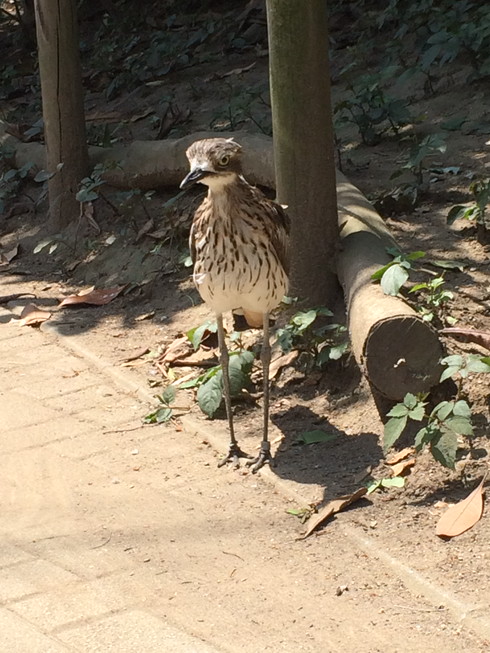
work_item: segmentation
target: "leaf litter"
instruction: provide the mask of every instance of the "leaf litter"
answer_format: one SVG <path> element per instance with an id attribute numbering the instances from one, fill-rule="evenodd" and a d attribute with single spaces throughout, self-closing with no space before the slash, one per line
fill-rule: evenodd
<path id="1" fill-rule="evenodd" d="M 59 307 L 70 305 L 90 304 L 91 305 L 104 305 L 109 303 L 123 291 L 126 285 L 102 289 L 97 289 L 93 286 L 87 289 L 83 290 L 76 294 L 67 296 L 60 302 Z"/>
<path id="2" fill-rule="evenodd" d="M 451 506 L 440 518 L 436 526 L 436 535 L 442 538 L 451 538 L 459 535 L 470 529 L 481 519 L 483 512 L 485 491 L 484 484 L 488 475 L 485 474 L 478 486 L 463 500 Z"/>
<path id="3" fill-rule="evenodd" d="M 332 516 L 360 499 L 366 495 L 367 491 L 367 487 L 361 487 L 353 493 L 339 497 L 330 501 L 317 512 L 311 516 L 306 525 L 306 532 L 298 539 L 305 539 L 315 531 L 318 527 L 322 525 Z"/>
<path id="4" fill-rule="evenodd" d="M 38 307 L 32 303 L 28 303 L 23 309 L 20 315 L 20 319 L 18 323 L 21 326 L 38 326 L 51 318 L 51 313 L 43 310 Z"/>

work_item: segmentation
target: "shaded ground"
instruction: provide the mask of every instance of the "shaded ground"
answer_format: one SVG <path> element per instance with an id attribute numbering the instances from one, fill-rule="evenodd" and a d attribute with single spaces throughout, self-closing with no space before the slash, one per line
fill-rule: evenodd
<path id="1" fill-rule="evenodd" d="M 59 298 L 91 283 L 99 286 L 129 283 L 127 291 L 105 307 L 56 310 L 54 318 L 62 334 L 72 334 L 94 352 L 117 365 L 143 347 L 158 353 L 189 329 L 203 323 L 209 316 L 192 286 L 188 269 L 183 264 L 190 209 L 186 197 L 163 211 L 162 204 L 176 192 L 160 189 L 148 202 L 132 201 L 102 189 L 113 205 L 123 201 L 119 216 L 102 198 L 95 205 L 95 219 L 102 233 L 92 226 L 80 234 L 82 247 L 72 254 L 61 243 L 53 253 L 32 254 L 33 246 L 41 240 L 45 209 L 43 202 L 30 213 L 19 213 L 11 208 L 38 196 L 40 188 L 24 184 L 10 201 L 0 224 L 1 247 L 5 252 L 20 241 L 20 254 L 0 273 L 1 295 L 20 292 L 34 293 L 37 305 L 56 308 Z M 369 477 L 382 478 L 389 475 L 380 444 L 382 425 L 368 388 L 352 361 L 343 360 L 316 374 L 305 375 L 291 369 L 284 370 L 273 387 L 271 412 L 277 464 L 273 472 L 299 490 L 305 503 L 317 503 L 355 489 Z M 464 386 L 475 415 L 476 436 L 472 451 L 463 442 L 455 472 L 443 469 L 426 453 L 420 454 L 404 489 L 374 494 L 344 518 L 374 539 L 379 548 L 401 558 L 441 586 L 484 606 L 490 581 L 487 548 L 490 526 L 487 515 L 475 528 L 452 542 L 441 542 L 433 531 L 442 509 L 440 501 L 452 502 L 466 496 L 488 468 L 488 379 L 476 375 Z M 125 140 L 157 137 L 162 102 L 170 100 L 181 109 L 192 109 L 189 119 L 169 132 L 172 136 L 210 128 L 257 131 L 257 124 L 267 131 L 269 114 L 262 97 L 267 83 L 267 61 L 262 31 L 255 38 L 255 49 L 227 50 L 218 57 L 165 75 L 165 86 L 140 86 L 130 93 L 107 99 L 102 82 L 88 84 L 87 109 L 91 114 L 116 112 L 113 123 L 96 119 L 90 124 L 107 125 L 106 130 Z M 471 228 L 459 222 L 449 229 L 446 219 L 450 207 L 468 199 L 469 178 L 488 175 L 488 133 L 470 133 L 463 127 L 444 132 L 447 150 L 429 158 L 417 207 L 387 217 L 388 224 L 404 251 L 425 250 L 427 258 L 463 261 L 463 270 L 445 270 L 446 288 L 455 294 L 441 318 L 456 317 L 458 324 L 488 331 L 490 289 L 488 249 L 477 241 Z M 389 176 L 406 161 L 409 135 L 441 132 L 441 123 L 464 114 L 470 127 L 487 120 L 488 83 L 467 84 L 469 68 L 462 63 L 441 75 L 432 94 L 414 88 L 410 111 L 424 119 L 404 128 L 398 138 L 386 133 L 374 147 L 361 144 L 358 132 L 349 122 L 341 128 L 341 162 L 345 175 L 371 198 L 396 184 Z M 260 393 L 256 390 L 236 406 L 237 428 L 246 448 L 253 451 L 260 439 Z M 406 612 L 393 609 L 393 599 L 373 588 L 369 590 L 380 614 L 389 615 L 380 627 L 397 628 L 408 619 Z M 278 561 L 287 565 L 289 540 L 302 529 L 294 517 L 279 517 L 264 500 L 273 515 L 271 529 L 286 529 L 282 548 L 277 551 Z M 143 386 L 151 383 L 155 393 L 168 383 L 150 360 L 140 365 L 141 357 L 130 369 L 134 379 Z M 324 536 L 305 545 L 307 549 L 303 574 L 320 574 L 325 561 Z M 299 434 L 319 427 L 339 434 L 335 441 L 308 446 L 294 444 Z M 177 405 L 188 407 L 204 429 L 210 426 L 195 405 L 193 391 L 179 392 Z M 334 60 L 334 101 L 340 101 L 348 93 L 336 76 L 347 53 L 340 52 L 340 61 Z M 449 341 L 447 351 L 485 353 L 481 348 Z M 151 234 L 170 225 L 171 237 L 139 234 L 152 216 Z M 243 472 L 222 471 L 229 484 L 242 483 Z M 225 422 L 219 418 L 210 425 L 226 441 Z M 202 492 L 208 492 L 219 472 L 212 471 Z M 414 275 L 415 282 L 431 278 L 423 268 Z M 214 463 L 214 453 L 206 448 L 203 460 Z M 201 471 L 190 461 L 189 478 Z M 194 371 L 185 367 L 174 370 L 177 376 Z M 360 560 L 346 559 L 345 565 L 353 569 Z M 458 166 L 458 174 L 440 170 Z M 12 113 L 20 101 L 11 97 Z M 178 419 L 166 429 L 180 428 Z M 336 530 L 340 518 L 326 529 Z M 441 271 L 422 263 L 434 273 Z"/>

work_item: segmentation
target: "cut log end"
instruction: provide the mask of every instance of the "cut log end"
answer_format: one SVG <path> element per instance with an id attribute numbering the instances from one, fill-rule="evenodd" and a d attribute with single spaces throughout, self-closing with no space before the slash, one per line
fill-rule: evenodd
<path id="1" fill-rule="evenodd" d="M 363 360 L 366 375 L 370 382 L 381 394 L 389 399 L 399 401 L 408 393 L 414 394 L 427 392 L 438 383 L 442 372 L 440 361 L 443 356 L 443 349 L 434 329 L 417 316 L 402 315 L 390 317 L 374 323 L 364 343 Z"/>

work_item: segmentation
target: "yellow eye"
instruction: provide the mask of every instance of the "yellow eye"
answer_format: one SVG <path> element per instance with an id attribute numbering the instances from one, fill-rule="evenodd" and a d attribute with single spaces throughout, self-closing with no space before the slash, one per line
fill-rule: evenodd
<path id="1" fill-rule="evenodd" d="M 219 160 L 219 165 L 224 167 L 228 165 L 230 161 L 230 156 L 228 155 L 223 155 Z"/>

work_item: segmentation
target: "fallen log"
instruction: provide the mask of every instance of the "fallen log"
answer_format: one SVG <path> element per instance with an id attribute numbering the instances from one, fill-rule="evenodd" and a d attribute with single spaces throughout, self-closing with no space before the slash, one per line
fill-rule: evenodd
<path id="1" fill-rule="evenodd" d="M 375 390 L 384 397 L 396 401 L 402 399 L 407 392 L 417 393 L 425 392 L 438 383 L 441 371 L 440 360 L 443 354 L 443 348 L 434 329 L 399 298 L 385 295 L 379 285 L 372 282 L 371 274 L 391 260 L 385 247 L 394 246 L 395 242 L 384 222 L 364 196 L 339 172 L 337 178 L 337 195 L 340 237 L 340 252 L 338 258 L 338 275 L 344 290 L 352 349 L 357 362 Z M 103 175 L 107 183 L 116 187 L 150 189 L 167 186 L 177 186 L 187 171 L 185 151 L 191 142 L 200 138 L 217 137 L 217 132 L 200 132 L 181 138 L 162 141 L 135 141 L 128 145 L 117 144 L 110 148 L 89 147 L 90 164 L 118 162 L 118 168 L 108 168 Z M 222 137 L 234 137 L 244 148 L 244 174 L 252 183 L 271 188 L 275 187 L 272 140 L 269 136 L 244 133 L 219 133 Z M 34 162 L 40 170 L 44 164 L 44 147 L 38 143 L 20 143 L 10 135 L 2 135 L 0 123 L 0 142 L 15 149 L 15 165 L 19 167 L 29 161 Z"/>
<path id="2" fill-rule="evenodd" d="M 353 353 L 365 376 L 376 390 L 389 400 L 399 401 L 408 392 L 414 393 L 427 392 L 438 383 L 442 370 L 440 362 L 444 352 L 436 331 L 400 298 L 386 295 L 378 284 L 373 283 L 371 275 L 391 260 L 385 248 L 397 246 L 384 222 L 364 196 L 339 172 L 337 178 L 337 196 L 340 238 L 340 251 L 338 259 L 338 276 L 344 290 Z"/>

